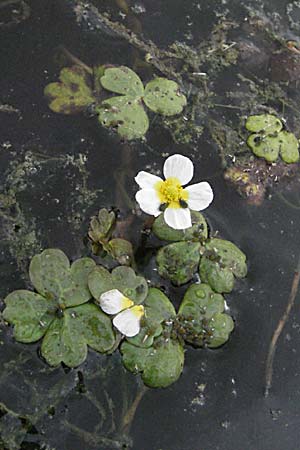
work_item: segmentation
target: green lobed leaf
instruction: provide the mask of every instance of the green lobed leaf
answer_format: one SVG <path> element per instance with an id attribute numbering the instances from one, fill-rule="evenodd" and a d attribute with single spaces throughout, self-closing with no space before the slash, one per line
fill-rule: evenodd
<path id="1" fill-rule="evenodd" d="M 134 258 L 133 249 L 132 244 L 128 241 L 124 239 L 119 238 L 115 238 L 111 240 L 110 240 L 107 247 L 111 256 L 119 262 L 120 263 L 118 264 L 130 266 Z"/>
<path id="2" fill-rule="evenodd" d="M 176 242 L 165 246 L 159 249 L 156 259 L 159 274 L 164 278 L 171 280 L 176 285 L 181 285 L 191 280 L 198 267 L 200 259 L 200 242 L 183 241 L 181 242 Z"/>
<path id="3" fill-rule="evenodd" d="M 181 113 L 183 109 L 187 103 L 186 98 L 180 91 L 178 84 L 175 82 L 161 77 L 157 77 L 146 85 L 144 97 L 144 101 L 148 108 L 157 113 L 161 114 L 165 116 L 170 116 Z"/>
<path id="4" fill-rule="evenodd" d="M 167 321 L 175 317 L 177 315 L 173 305 L 165 294 L 164 294 L 158 289 L 154 288 L 150 288 L 147 296 L 144 302 L 145 314 L 141 322 L 141 329 L 138 335 L 131 338 L 127 338 L 127 341 L 134 345 L 141 347 L 148 347 L 152 346 L 155 337 L 159 336 L 163 332 L 162 322 Z"/>
<path id="5" fill-rule="evenodd" d="M 234 328 L 234 323 L 232 319 L 229 315 L 221 313 L 217 313 L 209 320 L 207 326 L 207 331 L 212 335 L 207 341 L 207 347 L 214 348 L 219 347 L 225 343 L 229 338 L 230 334 Z"/>
<path id="6" fill-rule="evenodd" d="M 206 242 L 205 247 L 206 251 L 214 254 L 214 256 L 218 258 L 222 266 L 230 269 L 236 277 L 241 278 L 245 277 L 247 273 L 246 255 L 234 244 L 228 240 L 213 238 Z"/>
<path id="7" fill-rule="evenodd" d="M 104 208 L 102 208 L 99 212 L 97 217 L 92 218 L 90 223 L 89 236 L 92 240 L 94 242 L 98 243 L 102 240 L 108 238 L 115 223 L 116 219 L 115 213 Z"/>
<path id="8" fill-rule="evenodd" d="M 282 128 L 282 123 L 276 116 L 269 114 L 262 114 L 258 115 L 253 115 L 248 117 L 245 125 L 247 130 L 253 132 L 257 133 L 261 132 L 265 134 L 271 134 L 275 132 L 279 132 Z"/>
<path id="9" fill-rule="evenodd" d="M 256 156 L 264 158 L 267 162 L 274 162 L 278 159 L 280 147 L 280 143 L 277 135 L 269 135 L 263 136 L 259 134 L 251 134 L 247 140 L 248 145 Z"/>
<path id="10" fill-rule="evenodd" d="M 51 324 L 43 340 L 41 348 L 42 355 L 51 366 L 57 366 L 62 362 L 69 367 L 75 367 L 81 364 L 86 358 L 88 345 L 95 350 L 101 353 L 105 353 L 111 349 L 115 342 L 115 337 L 110 318 L 103 313 L 96 305 L 90 304 L 85 304 L 73 308 L 69 308 L 64 311 L 62 318 L 56 318 Z"/>
<path id="11" fill-rule="evenodd" d="M 122 138 L 129 140 L 140 138 L 144 136 L 148 130 L 149 124 L 148 117 L 143 107 L 142 101 L 140 97 L 124 96 L 119 97 L 113 97 L 104 101 L 97 109 L 98 114 L 98 118 L 101 124 L 106 127 L 111 127 L 115 129 Z"/>
<path id="12" fill-rule="evenodd" d="M 188 228 L 184 230 L 177 230 L 168 226 L 164 219 L 163 214 L 159 215 L 155 220 L 152 226 L 152 231 L 159 239 L 167 241 L 179 241 L 198 240 L 207 239 L 208 235 L 208 230 L 207 223 L 203 215 L 199 212 L 195 211 L 191 211 L 192 227 Z"/>
<path id="13" fill-rule="evenodd" d="M 295 163 L 299 161 L 299 143 L 297 139 L 294 134 L 287 131 L 282 131 L 278 134 L 278 138 L 280 143 L 280 155 L 283 160 L 287 163 Z"/>
<path id="14" fill-rule="evenodd" d="M 67 67 L 62 69 L 59 76 L 60 82 L 49 83 L 45 88 L 44 91 L 45 96 L 49 98 L 50 102 L 49 106 L 51 110 L 57 113 L 68 114 L 76 114 L 86 109 L 91 103 L 96 102 L 92 91 L 91 82 L 91 78 L 87 72 L 80 66 Z"/>
<path id="15" fill-rule="evenodd" d="M 32 283 L 38 292 L 45 297 L 53 299 L 60 305 L 64 307 L 72 306 L 82 304 L 86 302 L 91 298 L 91 294 L 88 288 L 87 279 L 89 273 L 96 265 L 92 259 L 88 258 L 83 258 L 74 262 L 71 267 L 67 257 L 60 249 L 46 249 L 40 254 L 33 257 L 30 264 L 29 271 L 30 278 Z"/>
<path id="16" fill-rule="evenodd" d="M 234 277 L 233 273 L 230 268 L 226 267 L 222 267 L 218 261 L 214 261 L 205 255 L 201 257 L 199 272 L 201 281 L 210 285 L 213 289 L 215 291 L 219 293 L 227 293 L 231 292 L 234 286 Z"/>
<path id="17" fill-rule="evenodd" d="M 181 344 L 177 341 L 171 339 L 165 340 L 158 338 L 155 341 L 153 346 L 149 348 L 143 348 L 137 347 L 125 341 L 121 346 L 121 350 L 124 366 L 133 373 L 141 372 L 144 383 L 150 387 L 157 388 L 167 387 L 176 381 L 182 373 L 184 361 L 184 350 Z"/>
<path id="18" fill-rule="evenodd" d="M 136 275 L 132 268 L 125 266 L 120 266 L 113 269 L 111 273 L 108 270 L 101 266 L 96 266 L 89 275 L 88 280 L 88 285 L 93 297 L 98 300 L 103 293 L 113 289 L 117 289 L 132 300 L 137 304 L 142 303 L 146 298 L 148 291 L 148 286 L 145 278 Z"/>
<path id="19" fill-rule="evenodd" d="M 137 97 L 141 98 L 144 93 L 144 89 L 143 84 L 141 80 L 137 74 L 131 69 L 125 66 L 121 66 L 117 67 L 112 67 L 105 69 L 104 74 L 101 78 L 101 83 L 103 87 L 107 90 L 120 94 L 122 94 L 126 96 Z"/>
<path id="20" fill-rule="evenodd" d="M 16 290 L 9 294 L 4 300 L 6 307 L 3 312 L 3 318 L 8 322 L 14 326 L 14 336 L 17 341 L 27 343 L 38 341 L 46 332 L 54 317 L 56 305 L 53 301 L 33 292 L 25 290 Z"/>

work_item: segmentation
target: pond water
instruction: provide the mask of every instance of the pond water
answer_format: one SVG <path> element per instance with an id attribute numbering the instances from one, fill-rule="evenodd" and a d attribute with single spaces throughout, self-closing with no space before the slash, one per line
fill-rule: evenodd
<path id="1" fill-rule="evenodd" d="M 141 380 L 123 368 L 119 355 L 105 356 L 89 350 L 87 361 L 74 370 L 64 367 L 50 368 L 39 355 L 39 345 L 15 343 L 11 328 L 1 321 L 0 350 L 0 449 L 7 450 L 99 450 L 121 449 L 144 450 L 297 450 L 300 437 L 300 322 L 298 297 L 278 341 L 275 355 L 272 385 L 268 396 L 264 397 L 266 364 L 271 338 L 286 308 L 300 252 L 300 206 L 298 165 L 289 171 L 281 163 L 249 170 L 260 192 L 255 193 L 223 173 L 244 154 L 235 134 L 246 116 L 268 110 L 285 120 L 287 128 L 300 138 L 300 119 L 298 82 L 300 71 L 297 49 L 282 59 L 286 41 L 300 41 L 300 4 L 296 1 L 175 0 L 105 1 L 82 2 L 75 0 L 1 0 L 0 5 L 0 150 L 1 172 L 0 212 L 1 226 L 1 302 L 11 290 L 29 288 L 28 265 L 31 257 L 46 247 L 59 247 L 73 260 L 91 253 L 86 237 L 90 219 L 102 207 L 119 209 L 124 237 L 131 240 L 137 250 L 138 270 L 156 285 L 163 287 L 177 306 L 184 290 L 160 279 L 153 269 L 153 241 L 145 239 L 141 231 L 145 217 L 132 214 L 134 194 L 138 190 L 133 178 L 139 170 L 161 171 L 166 155 L 177 153 L 189 156 L 195 164 L 195 180 L 208 180 L 215 191 L 215 200 L 205 212 L 211 231 L 233 242 L 247 254 L 248 274 L 226 298 L 235 322 L 235 330 L 227 344 L 216 350 L 186 348 L 184 371 L 178 381 L 166 389 L 144 389 Z M 188 105 L 184 121 L 168 122 L 150 113 L 150 127 L 145 140 L 122 142 L 115 133 L 101 127 L 90 114 L 60 115 L 51 111 L 43 93 L 46 84 L 57 80 L 61 68 L 71 62 L 69 53 L 89 66 L 103 64 L 126 65 L 135 69 L 146 82 L 155 74 L 175 79 L 187 93 Z M 154 60 L 145 68 L 145 54 L 153 50 Z M 172 49 L 178 58 L 168 56 L 164 51 L 176 42 Z"/>

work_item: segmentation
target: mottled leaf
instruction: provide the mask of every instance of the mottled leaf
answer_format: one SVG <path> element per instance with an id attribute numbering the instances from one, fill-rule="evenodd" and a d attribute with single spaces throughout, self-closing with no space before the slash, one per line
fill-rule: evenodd
<path id="1" fill-rule="evenodd" d="M 158 77 L 146 84 L 144 99 L 145 104 L 153 111 L 157 113 L 161 114 L 165 116 L 170 116 L 181 113 L 187 102 L 185 97 L 180 91 L 179 87 L 177 83 L 171 80 L 164 78 Z"/>
<path id="2" fill-rule="evenodd" d="M 158 251 L 156 259 L 159 274 L 164 278 L 171 280 L 176 285 L 181 285 L 189 281 L 193 276 L 197 270 L 200 258 L 200 243 L 188 241 L 186 242 L 178 242 L 167 245 L 163 247 Z"/>
<path id="3" fill-rule="evenodd" d="M 264 158 L 267 162 L 274 162 L 278 159 L 280 147 L 280 143 L 277 135 L 271 135 L 251 134 L 247 140 L 248 145 L 256 156 Z"/>
<path id="4" fill-rule="evenodd" d="M 51 366 L 56 366 L 62 362 L 69 367 L 75 367 L 81 364 L 86 358 L 88 345 L 95 350 L 102 353 L 106 352 L 111 349 L 115 342 L 115 339 L 110 318 L 103 313 L 96 305 L 90 304 L 85 304 L 73 308 L 69 308 L 64 311 L 62 318 L 56 318 L 50 326 L 43 340 L 41 348 L 42 355 Z"/>
<path id="5" fill-rule="evenodd" d="M 196 211 L 191 211 L 192 227 L 188 228 L 184 230 L 177 230 L 168 226 L 165 222 L 163 214 L 159 215 L 155 220 L 152 226 L 152 231 L 159 239 L 169 241 L 179 241 L 196 240 L 207 239 L 208 233 L 208 229 L 207 224 L 205 219 L 201 213 Z"/>
<path id="6" fill-rule="evenodd" d="M 215 348 L 220 346 L 224 344 L 229 338 L 230 333 L 234 330 L 234 323 L 232 319 L 229 315 L 221 313 L 216 313 L 208 322 L 207 327 L 207 331 L 211 333 L 211 337 L 207 339 L 207 346 L 211 348 Z"/>
<path id="7" fill-rule="evenodd" d="M 53 319 L 56 306 L 55 302 L 45 298 L 40 295 L 30 291 L 24 290 L 17 290 L 9 294 L 5 299 L 6 308 L 3 312 L 3 318 L 8 322 L 14 325 L 14 336 L 17 341 L 27 343 L 38 341 L 45 333 Z"/>
<path id="8" fill-rule="evenodd" d="M 98 216 L 91 219 L 89 232 L 89 236 L 92 240 L 94 242 L 98 243 L 102 240 L 108 238 L 115 223 L 116 217 L 114 212 L 112 211 L 109 212 L 107 209 L 104 208 L 99 211 Z"/>
<path id="9" fill-rule="evenodd" d="M 257 133 L 261 132 L 264 134 L 271 134 L 275 132 L 279 132 L 282 128 L 282 123 L 276 116 L 269 114 L 261 114 L 259 115 L 255 115 L 249 116 L 247 120 L 245 125 L 247 130 L 253 132 Z"/>
<path id="10" fill-rule="evenodd" d="M 62 69 L 59 76 L 60 82 L 50 83 L 45 88 L 44 93 L 50 100 L 49 108 L 56 113 L 71 114 L 76 114 L 86 109 L 89 105 L 95 101 L 91 86 L 91 76 L 80 66 L 74 66 L 68 67 Z"/>
<path id="11" fill-rule="evenodd" d="M 103 76 L 101 78 L 101 83 L 104 88 L 110 91 L 128 96 L 137 97 L 142 97 L 144 93 L 144 89 L 143 84 L 140 78 L 134 71 L 129 68 L 124 66 L 118 67 L 111 67 L 106 69 Z"/>
<path id="12" fill-rule="evenodd" d="M 132 300 L 137 304 L 142 303 L 146 297 L 148 292 L 148 286 L 146 280 L 142 277 L 136 275 L 133 269 L 125 266 L 120 266 L 113 269 L 111 273 L 108 270 L 101 266 L 96 266 L 89 275 L 88 280 L 89 288 L 94 298 L 98 300 L 103 293 L 113 289 L 117 289 Z"/>
<path id="13" fill-rule="evenodd" d="M 133 249 L 132 244 L 128 241 L 124 239 L 119 238 L 115 238 L 110 240 L 107 246 L 107 250 L 108 249 L 111 256 L 119 262 L 119 264 L 124 265 L 131 265 L 131 264 L 133 260 Z"/>
<path id="14" fill-rule="evenodd" d="M 114 128 L 122 138 L 129 140 L 140 138 L 146 134 L 149 126 L 149 121 L 141 100 L 139 97 L 135 98 L 130 96 L 122 96 L 120 97 L 113 97 L 104 101 L 97 110 L 99 115 L 98 117 L 101 124 L 106 127 Z"/>
<path id="15" fill-rule="evenodd" d="M 205 247 L 206 251 L 210 252 L 211 255 L 218 259 L 222 266 L 230 269 L 236 277 L 241 278 L 245 277 L 247 273 L 246 255 L 234 244 L 228 240 L 213 238 L 206 242 Z"/>
<path id="16" fill-rule="evenodd" d="M 166 387 L 177 381 L 182 372 L 184 361 L 184 351 L 182 345 L 177 341 L 171 339 L 165 340 L 158 338 L 155 341 L 153 346 L 149 348 L 143 348 L 137 347 L 127 342 L 124 342 L 121 347 L 121 351 L 123 358 L 123 363 L 127 369 L 135 373 L 141 372 L 144 383 L 150 387 L 157 388 Z"/>
<path id="17" fill-rule="evenodd" d="M 206 256 L 202 256 L 199 270 L 200 274 L 200 278 L 202 282 L 207 283 L 218 293 L 227 293 L 231 292 L 234 286 L 234 277 L 233 272 L 229 268 L 220 266 L 220 262 L 212 260 Z"/>
<path id="18" fill-rule="evenodd" d="M 95 266 L 95 262 L 89 258 L 83 258 L 74 262 L 71 267 L 67 257 L 60 249 L 46 249 L 41 254 L 34 256 L 31 261 L 29 271 L 31 282 L 39 293 L 47 298 L 55 299 L 58 304 L 64 307 L 78 305 L 87 302 L 91 297 L 87 282 L 87 277 L 89 273 Z"/>

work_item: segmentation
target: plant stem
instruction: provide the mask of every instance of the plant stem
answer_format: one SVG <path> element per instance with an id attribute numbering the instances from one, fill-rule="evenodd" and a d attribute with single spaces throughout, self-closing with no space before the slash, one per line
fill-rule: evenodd
<path id="1" fill-rule="evenodd" d="M 133 420 L 137 409 L 144 395 L 148 389 L 144 384 L 137 393 L 135 398 L 129 409 L 127 411 L 123 418 L 122 423 L 122 431 L 128 434 Z"/>
<path id="2" fill-rule="evenodd" d="M 290 313 L 294 305 L 296 296 L 298 292 L 299 285 L 300 279 L 300 254 L 299 257 L 298 262 L 295 270 L 291 288 L 290 293 L 287 304 L 286 309 L 279 321 L 277 326 L 275 330 L 271 341 L 267 358 L 266 367 L 265 392 L 264 393 L 265 397 L 268 397 L 271 386 L 272 388 L 273 368 L 274 358 L 277 346 L 277 343 L 283 329 L 287 322 L 289 318 Z"/>
<path id="3" fill-rule="evenodd" d="M 93 75 L 93 69 L 87 65 L 82 61 L 74 55 L 68 50 L 63 46 L 59 46 L 59 50 L 73 63 L 82 67 L 85 71 L 91 75 Z"/>

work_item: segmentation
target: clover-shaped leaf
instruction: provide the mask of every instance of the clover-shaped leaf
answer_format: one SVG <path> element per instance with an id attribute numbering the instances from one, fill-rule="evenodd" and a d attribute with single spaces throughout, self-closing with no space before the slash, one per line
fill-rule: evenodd
<path id="1" fill-rule="evenodd" d="M 34 256 L 31 262 L 29 271 L 31 280 L 38 293 L 24 290 L 15 291 L 9 294 L 5 300 L 6 307 L 3 313 L 4 319 L 14 325 L 14 335 L 16 340 L 27 343 L 34 342 L 44 337 L 41 349 L 42 354 L 48 363 L 55 366 L 61 362 L 73 367 L 82 363 L 86 357 L 88 345 L 99 352 L 105 352 L 111 349 L 115 342 L 115 337 L 110 319 L 95 305 L 87 304 L 91 297 L 88 287 L 88 275 L 95 266 L 95 262 L 89 258 L 83 258 L 76 261 L 71 265 L 66 255 L 60 249 L 47 249 L 39 255 Z"/>
<path id="2" fill-rule="evenodd" d="M 203 215 L 199 212 L 195 211 L 191 211 L 192 227 L 183 230 L 179 230 L 169 227 L 166 223 L 164 219 L 163 214 L 159 215 L 155 220 L 152 226 L 152 231 L 159 239 L 167 241 L 178 241 L 199 240 L 203 240 L 207 239 L 208 233 L 208 229 L 206 221 Z"/>
<path id="3" fill-rule="evenodd" d="M 69 114 L 75 114 L 83 111 L 91 104 L 96 101 L 93 93 L 91 79 L 90 75 L 81 66 L 77 65 L 76 66 L 68 67 L 62 69 L 59 76 L 60 82 L 51 83 L 46 86 L 44 93 L 50 100 L 49 108 L 56 113 Z"/>
<path id="4" fill-rule="evenodd" d="M 148 108 L 157 113 L 161 114 L 165 116 L 170 116 L 181 113 L 183 109 L 187 103 L 186 98 L 180 91 L 178 84 L 175 82 L 161 77 L 157 77 L 146 85 L 144 97 L 144 101 Z"/>
<path id="5" fill-rule="evenodd" d="M 231 242 L 221 239 L 213 238 L 206 242 L 204 255 L 202 256 L 200 264 L 200 277 L 203 282 L 208 283 L 217 293 L 229 292 L 233 289 L 234 283 L 234 276 L 241 278 L 246 276 L 247 271 L 246 256 L 240 249 Z"/>
<path id="6" fill-rule="evenodd" d="M 153 345 L 149 348 L 143 348 L 132 345 L 128 342 L 124 342 L 121 347 L 121 351 L 124 365 L 128 370 L 134 373 L 139 373 L 140 371 L 144 383 L 150 387 L 157 388 L 167 387 L 178 379 L 182 371 L 184 362 L 184 351 L 182 346 L 177 340 L 169 339 L 165 340 L 160 337 L 155 339 Z"/>
<path id="7" fill-rule="evenodd" d="M 150 288 L 147 296 L 144 302 L 145 313 L 141 323 L 141 328 L 139 334 L 131 338 L 127 338 L 127 341 L 134 345 L 141 347 L 148 347 L 152 346 L 155 337 L 159 336 L 163 330 L 162 323 L 175 317 L 176 313 L 173 305 L 167 297 L 159 290 L 155 288 Z"/>
<path id="8" fill-rule="evenodd" d="M 113 332 L 110 318 L 101 311 L 96 305 L 90 304 L 86 304 L 73 308 L 66 309 L 62 318 L 56 318 L 51 324 L 42 342 L 41 351 L 42 355 L 51 366 L 57 366 L 61 361 L 70 367 L 75 367 L 81 364 L 86 358 L 88 345 L 95 350 L 101 353 L 105 353 L 111 349 L 115 342 L 115 337 Z"/>
<path id="9" fill-rule="evenodd" d="M 247 130 L 252 132 L 257 133 L 261 132 L 265 134 L 270 134 L 278 132 L 282 129 L 282 123 L 276 116 L 269 114 L 261 114 L 259 115 L 253 115 L 248 117 L 245 125 Z"/>
<path id="10" fill-rule="evenodd" d="M 132 268 L 125 266 L 120 266 L 113 269 L 111 273 L 108 270 L 101 266 L 96 266 L 90 273 L 88 279 L 88 285 L 91 292 L 96 301 L 99 301 L 101 295 L 106 292 L 115 289 L 119 290 L 124 295 L 129 298 L 137 304 L 142 303 L 146 298 L 148 291 L 148 286 L 145 278 L 136 275 Z"/>
<path id="11" fill-rule="evenodd" d="M 274 162 L 278 159 L 280 147 L 280 143 L 277 135 L 273 136 L 274 135 L 266 135 L 262 136 L 259 134 L 251 134 L 247 140 L 248 145 L 256 156 L 264 158 L 267 162 Z"/>
<path id="12" fill-rule="evenodd" d="M 176 285 L 181 285 L 189 281 L 193 276 L 197 270 L 200 259 L 200 243 L 189 241 L 184 241 L 180 242 L 176 242 L 163 247 L 158 251 L 156 259 L 159 274 L 164 278 L 171 280 Z"/>
<path id="13" fill-rule="evenodd" d="M 144 89 L 143 84 L 140 78 L 134 71 L 124 65 L 119 67 L 110 67 L 105 70 L 104 74 L 101 78 L 101 83 L 104 88 L 112 92 L 120 94 L 127 96 L 136 97 L 142 97 L 144 94 Z"/>
<path id="14" fill-rule="evenodd" d="M 230 316 L 223 314 L 225 304 L 223 296 L 213 291 L 209 285 L 203 283 L 199 284 L 194 284 L 189 287 L 185 294 L 179 309 L 178 318 L 180 326 L 185 332 L 181 333 L 185 341 L 195 346 L 202 346 L 205 344 L 211 347 L 216 347 L 221 345 L 227 341 L 233 328 L 233 322 Z"/>

